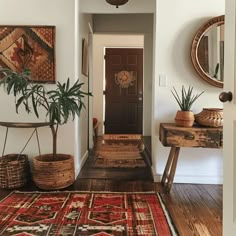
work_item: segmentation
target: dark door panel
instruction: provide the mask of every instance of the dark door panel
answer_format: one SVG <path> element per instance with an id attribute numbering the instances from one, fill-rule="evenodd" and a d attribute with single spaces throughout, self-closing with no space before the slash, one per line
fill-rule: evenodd
<path id="1" fill-rule="evenodd" d="M 105 104 L 105 134 L 120 134 L 124 133 L 137 134 L 142 134 L 143 99 L 143 49 L 127 49 L 107 48 L 105 57 L 106 61 L 106 81 Z"/>

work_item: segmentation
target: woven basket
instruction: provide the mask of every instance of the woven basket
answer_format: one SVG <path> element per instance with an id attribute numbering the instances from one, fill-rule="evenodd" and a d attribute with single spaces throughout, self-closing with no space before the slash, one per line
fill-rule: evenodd
<path id="1" fill-rule="evenodd" d="M 209 127 L 222 127 L 223 125 L 223 109 L 219 108 L 203 108 L 203 110 L 199 113 L 195 115 L 195 120 L 198 124 Z"/>
<path id="2" fill-rule="evenodd" d="M 23 186 L 28 182 L 30 175 L 30 168 L 28 159 L 27 155 L 20 154 L 22 155 L 16 154 L 7 154 L 9 155 L 5 155 L 0 158 L 0 188 L 4 188 L 9 189 L 18 188 Z"/>
<path id="3" fill-rule="evenodd" d="M 55 159 L 52 154 L 45 154 L 43 155 L 37 156 L 33 158 L 33 164 L 32 162 L 33 172 L 33 180 L 38 187 L 45 190 L 51 190 L 62 189 L 67 187 L 74 183 L 75 179 L 74 161 L 74 157 L 72 155 L 62 154 L 57 154 Z"/>

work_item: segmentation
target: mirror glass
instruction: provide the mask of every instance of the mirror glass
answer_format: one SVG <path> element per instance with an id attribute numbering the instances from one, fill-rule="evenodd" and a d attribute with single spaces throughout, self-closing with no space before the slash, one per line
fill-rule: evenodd
<path id="1" fill-rule="evenodd" d="M 223 88 L 224 74 L 224 15 L 212 18 L 202 25 L 199 29 L 195 35 L 192 43 L 191 52 L 191 57 L 193 65 L 195 69 L 202 79 L 203 79 L 212 85 Z"/>

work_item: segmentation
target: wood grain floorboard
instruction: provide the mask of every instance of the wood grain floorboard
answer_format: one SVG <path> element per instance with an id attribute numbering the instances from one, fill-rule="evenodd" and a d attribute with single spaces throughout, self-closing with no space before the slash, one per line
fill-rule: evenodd
<path id="1" fill-rule="evenodd" d="M 212 199 L 212 195 L 205 190 L 207 189 L 203 189 L 202 185 L 180 184 L 174 184 L 174 185 L 169 195 L 164 195 L 163 199 L 166 204 L 174 222 L 181 236 L 182 235 L 193 235 L 200 236 L 204 235 L 209 236 L 218 236 L 222 235 L 222 208 L 219 208 L 214 198 Z M 221 186 L 217 185 L 212 185 L 211 188 L 218 189 L 218 191 L 221 191 Z M 222 198 L 221 201 L 222 204 Z"/>

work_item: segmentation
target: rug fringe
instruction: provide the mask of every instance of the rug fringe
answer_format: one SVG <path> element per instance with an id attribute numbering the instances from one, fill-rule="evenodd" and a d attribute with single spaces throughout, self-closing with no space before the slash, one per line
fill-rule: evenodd
<path id="1" fill-rule="evenodd" d="M 170 215 L 165 204 L 162 199 L 160 193 L 157 193 L 157 196 L 161 205 L 163 210 L 166 217 L 166 219 L 170 228 L 171 232 L 173 236 L 179 236 L 179 235 L 176 228 L 175 227 L 173 223 L 173 220 L 172 220 Z"/>
<path id="2" fill-rule="evenodd" d="M 103 137 L 104 140 L 141 140 L 142 136 L 141 134 L 104 134 Z"/>
<path id="3" fill-rule="evenodd" d="M 32 193 L 30 194 L 35 193 L 64 193 L 62 192 L 69 193 L 110 193 L 119 194 L 117 193 L 124 194 L 155 194 L 153 193 L 160 194 L 156 192 L 155 191 L 139 192 L 133 192 L 123 191 L 119 192 L 115 191 L 117 192 L 111 191 L 87 191 L 79 190 L 81 191 L 75 190 L 61 190 L 45 191 L 24 191 L 16 190 L 12 192 L 8 195 L 10 195 L 14 193 Z"/>

